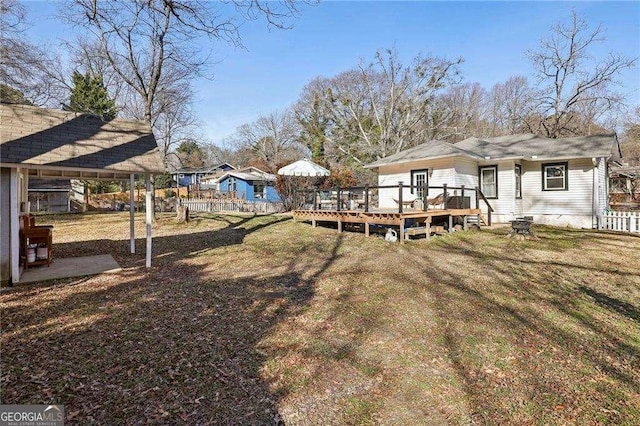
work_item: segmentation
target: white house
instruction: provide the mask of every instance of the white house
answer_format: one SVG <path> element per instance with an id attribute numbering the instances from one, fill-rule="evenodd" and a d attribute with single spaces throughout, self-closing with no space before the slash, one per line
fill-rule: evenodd
<path id="1" fill-rule="evenodd" d="M 533 216 L 535 222 L 552 225 L 591 228 L 596 225 L 598 216 L 609 206 L 608 169 L 610 163 L 620 160 L 621 154 L 616 134 L 551 139 L 529 134 L 520 134 L 486 139 L 469 138 L 455 144 L 434 140 L 376 161 L 365 167 L 378 170 L 378 185 L 397 185 L 401 181 L 415 193 L 423 186 L 440 187 L 445 184 L 451 187 L 479 188 L 488 200 L 494 211 L 492 217 L 495 222 L 506 222 L 520 216 Z M 394 199 L 397 189 L 380 189 L 379 207 L 396 207 Z M 433 197 L 443 192 L 441 188 L 430 188 L 428 194 L 417 193 L 418 198 Z M 485 203 L 480 203 L 480 208 L 486 211 Z"/>

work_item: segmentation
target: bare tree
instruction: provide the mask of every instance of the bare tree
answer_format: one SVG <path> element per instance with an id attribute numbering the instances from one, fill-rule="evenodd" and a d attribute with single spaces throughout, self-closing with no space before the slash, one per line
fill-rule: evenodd
<path id="1" fill-rule="evenodd" d="M 0 83 L 20 92 L 26 100 L 38 105 L 46 105 L 52 98 L 61 96 L 61 94 L 52 90 L 57 88 L 50 85 L 47 76 L 48 70 L 57 68 L 58 64 L 43 50 L 25 40 L 23 34 L 26 28 L 25 22 L 26 12 L 23 6 L 16 0 L 2 0 L 0 4 Z"/>
<path id="2" fill-rule="evenodd" d="M 403 150 L 423 141 L 430 132 L 430 118 L 436 105 L 435 101 L 439 92 L 457 79 L 460 59 L 453 61 L 430 56 L 417 56 L 409 67 L 400 63 L 396 50 L 389 49 L 377 52 L 373 61 L 361 64 L 328 80 L 319 79 L 306 91 L 297 106 L 298 116 L 315 126 L 316 138 L 326 138 L 325 149 L 331 149 L 339 162 L 365 163 Z"/>
<path id="3" fill-rule="evenodd" d="M 136 0 L 124 2 L 99 2 L 95 0 L 73 0 L 73 6 L 65 14 L 67 20 L 90 31 L 100 45 L 100 53 L 120 79 L 133 89 L 142 101 L 144 119 L 152 124 L 155 116 L 154 107 L 158 105 L 156 99 L 163 88 L 163 76 L 171 66 L 171 82 L 187 81 L 201 75 L 210 62 L 211 50 L 201 51 L 203 37 L 211 42 L 221 40 L 241 47 L 240 26 L 243 20 L 265 16 L 270 25 L 280 28 L 286 28 L 286 20 L 297 12 L 296 3 L 292 0 L 271 3 L 256 1 L 233 1 L 231 9 L 225 4 L 195 0 L 168 0 L 154 1 Z M 223 10 L 234 10 L 239 13 L 235 16 L 225 16 Z"/>
<path id="4" fill-rule="evenodd" d="M 284 161 L 303 155 L 302 147 L 298 142 L 300 129 L 291 110 L 280 113 L 276 112 L 262 116 L 252 123 L 240 126 L 236 131 L 235 140 L 238 149 L 244 149 L 253 153 L 252 157 L 271 171 Z"/>
<path id="5" fill-rule="evenodd" d="M 598 106 L 604 113 L 622 102 L 622 97 L 613 91 L 613 86 L 617 83 L 616 79 L 622 71 L 635 65 L 636 59 L 612 53 L 602 60 L 593 60 L 588 51 L 593 45 L 604 41 L 604 29 L 600 26 L 590 30 L 586 21 L 573 12 L 569 25 L 559 24 L 553 27 L 551 36 L 541 41 L 539 50 L 526 52 L 536 72 L 536 81 L 543 92 L 537 100 L 538 109 L 542 119 L 538 123 L 545 136 L 555 138 L 575 133 L 575 126 L 572 122 L 577 119 L 579 107 L 586 103 Z"/>
<path id="6" fill-rule="evenodd" d="M 491 124 L 490 135 L 495 136 L 506 134 L 511 134 L 526 131 L 534 131 L 530 126 L 530 121 L 535 109 L 535 99 L 536 95 L 534 89 L 530 87 L 527 78 L 523 76 L 513 76 L 503 83 L 498 83 L 493 86 L 489 95 L 487 108 Z"/>
<path id="7" fill-rule="evenodd" d="M 440 138 L 456 142 L 471 136 L 485 136 L 488 131 L 486 106 L 488 94 L 484 88 L 478 83 L 467 83 L 465 84 L 451 86 L 439 99 L 442 104 L 443 118 L 443 126 L 440 126 Z"/>

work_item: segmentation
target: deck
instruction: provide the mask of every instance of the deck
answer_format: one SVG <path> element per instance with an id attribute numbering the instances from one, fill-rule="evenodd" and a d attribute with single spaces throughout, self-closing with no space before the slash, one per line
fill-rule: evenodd
<path id="1" fill-rule="evenodd" d="M 400 212 L 379 210 L 366 212 L 357 210 L 293 210 L 294 219 L 311 221 L 312 226 L 316 227 L 318 222 L 332 222 L 337 223 L 338 231 L 342 232 L 345 225 L 360 224 L 364 226 L 365 235 L 369 237 L 371 225 L 379 225 L 399 227 L 398 239 L 403 244 L 405 240 L 405 228 L 407 232 L 407 236 L 423 234 L 427 237 L 431 234 L 432 226 L 435 218 L 447 224 L 447 228 L 450 233 L 459 217 L 464 230 L 468 229 L 468 216 L 479 218 L 482 213 L 480 209 L 470 209 L 439 209 L 406 211 Z M 408 227 L 407 222 L 411 222 L 412 226 Z"/>

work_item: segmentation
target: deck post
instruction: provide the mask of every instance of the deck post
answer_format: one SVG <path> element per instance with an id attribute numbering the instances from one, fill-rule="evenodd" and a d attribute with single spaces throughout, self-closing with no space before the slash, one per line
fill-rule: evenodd
<path id="1" fill-rule="evenodd" d="M 342 224 L 342 220 L 340 219 L 338 219 L 338 232 L 341 233 L 343 229 Z"/>
<path id="2" fill-rule="evenodd" d="M 401 218 L 400 220 L 399 233 L 400 233 L 399 238 L 401 244 L 404 244 L 405 240 L 405 222 L 404 218 Z"/>
<path id="3" fill-rule="evenodd" d="M 404 182 L 400 181 L 398 183 L 399 190 L 398 199 L 398 211 L 399 213 L 403 213 L 403 196 L 402 198 L 403 192 L 403 183 Z"/>
<path id="4" fill-rule="evenodd" d="M 468 230 L 468 217 L 469 216 L 465 215 L 463 217 L 463 230 L 466 231 Z"/>
<path id="5" fill-rule="evenodd" d="M 461 199 L 463 204 L 462 207 L 463 208 L 467 208 L 469 207 L 464 207 L 464 201 L 465 189 L 465 185 L 461 185 L 461 195 L 460 199 Z M 459 202 L 458 202 L 458 208 L 460 208 Z"/>
<path id="6" fill-rule="evenodd" d="M 317 222 L 315 218 L 314 217 L 311 221 L 312 227 L 315 227 L 313 228 L 317 227 Z"/>
<path id="7" fill-rule="evenodd" d="M 341 210 L 341 187 L 338 187 L 337 190 L 337 205 L 336 210 L 339 211 Z"/>
<path id="8" fill-rule="evenodd" d="M 447 210 L 448 192 L 447 185 L 445 182 L 443 185 L 443 209 Z"/>
<path id="9" fill-rule="evenodd" d="M 369 237 L 370 233 L 370 226 L 369 222 L 365 222 L 365 236 L 368 237 Z"/>
<path id="10" fill-rule="evenodd" d="M 134 223 L 135 203 L 134 195 L 135 181 L 135 175 L 130 173 L 130 187 L 129 202 L 130 210 L 129 208 L 130 230 L 130 253 L 135 255 L 135 227 Z M 178 195 L 178 200 L 180 199 Z"/>
<path id="11" fill-rule="evenodd" d="M 478 209 L 480 208 L 479 197 L 479 188 L 477 187 L 475 187 L 475 199 L 476 209 Z"/>
<path id="12" fill-rule="evenodd" d="M 365 185 L 365 192 L 364 197 L 365 205 L 364 210 L 365 212 L 369 212 L 369 184 Z M 367 234 L 368 236 L 368 233 Z"/>
<path id="13" fill-rule="evenodd" d="M 10 218 L 9 216 L 10 254 L 10 259 L 11 283 L 18 283 L 20 280 L 20 268 L 19 264 L 20 258 L 20 243 L 19 232 L 20 228 L 19 221 L 19 205 L 18 200 L 19 184 L 18 169 L 12 168 L 10 170 L 9 182 L 10 182 L 9 190 Z"/>
<path id="14" fill-rule="evenodd" d="M 449 227 L 448 232 L 451 233 L 453 232 L 453 215 L 450 214 L 448 217 L 448 221 Z"/>
<path id="15" fill-rule="evenodd" d="M 422 188 L 422 203 L 423 207 L 422 209 L 423 211 L 427 211 L 428 209 L 428 185 L 425 183 Z"/>

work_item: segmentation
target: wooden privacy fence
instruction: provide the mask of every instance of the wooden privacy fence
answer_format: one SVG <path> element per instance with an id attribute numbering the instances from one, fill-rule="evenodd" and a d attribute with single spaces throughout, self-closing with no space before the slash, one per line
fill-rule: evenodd
<path id="1" fill-rule="evenodd" d="M 598 229 L 605 230 L 609 230 L 633 233 L 640 233 L 640 212 L 625 212 L 609 211 L 598 217 Z"/>
<path id="2" fill-rule="evenodd" d="M 277 213 L 283 211 L 283 204 L 279 202 L 253 201 L 221 199 L 179 199 L 179 205 L 188 208 L 192 212 L 244 212 L 267 213 Z"/>

